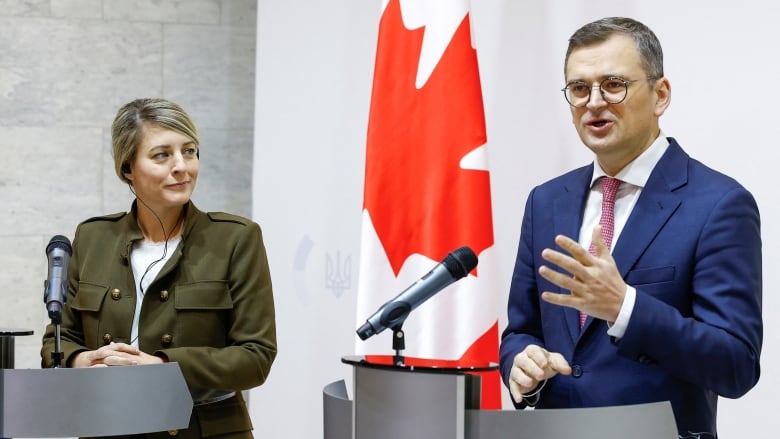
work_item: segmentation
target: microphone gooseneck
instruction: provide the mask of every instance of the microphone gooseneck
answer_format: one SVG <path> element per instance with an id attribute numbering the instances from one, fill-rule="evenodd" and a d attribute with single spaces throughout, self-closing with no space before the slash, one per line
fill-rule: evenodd
<path id="1" fill-rule="evenodd" d="M 387 328 L 400 327 L 411 312 L 413 310 L 445 287 L 464 277 L 477 266 L 478 259 L 475 253 L 468 247 L 464 246 L 457 249 L 448 254 L 444 259 L 425 275 L 397 296 L 383 305 L 356 331 L 359 336 L 363 341 Z"/>

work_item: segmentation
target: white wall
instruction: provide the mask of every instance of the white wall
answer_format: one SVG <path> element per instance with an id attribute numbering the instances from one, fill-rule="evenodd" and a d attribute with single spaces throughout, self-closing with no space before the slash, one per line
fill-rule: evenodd
<path id="1" fill-rule="evenodd" d="M 525 198 L 532 186 L 592 159 L 571 126 L 568 108 L 559 90 L 563 84 L 563 58 L 569 34 L 585 22 L 608 15 L 630 16 L 646 23 L 657 33 L 663 45 L 673 92 L 672 105 L 662 119 L 662 128 L 697 159 L 738 179 L 756 195 L 763 218 L 765 335 L 762 379 L 754 390 L 739 400 L 720 400 L 719 427 L 722 438 L 757 436 L 780 426 L 769 401 L 780 386 L 778 348 L 778 296 L 771 293 L 771 286 L 780 283 L 776 263 L 780 241 L 780 205 L 771 194 L 778 160 L 775 81 L 780 77 L 780 63 L 775 55 L 778 44 L 775 6 L 762 0 L 724 1 L 551 1 L 483 0 L 473 2 L 472 20 L 482 76 L 492 180 L 496 245 L 499 255 L 500 309 L 504 309 Z M 267 384 L 251 392 L 251 408 L 258 438 L 309 438 L 322 436 L 322 387 L 335 379 L 351 379 L 351 371 L 339 359 L 354 352 L 356 320 L 355 305 L 366 130 L 380 0 L 288 0 L 284 2 L 259 0 L 258 8 L 254 204 L 254 217 L 263 225 L 273 274 L 279 334 L 279 356 Z M 349 283 L 337 285 L 327 277 L 328 260 L 341 262 L 340 273 Z"/>

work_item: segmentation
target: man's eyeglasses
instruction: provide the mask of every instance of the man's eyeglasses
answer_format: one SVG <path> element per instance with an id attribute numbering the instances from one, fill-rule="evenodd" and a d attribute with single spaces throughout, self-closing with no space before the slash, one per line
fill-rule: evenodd
<path id="1" fill-rule="evenodd" d="M 606 103 L 611 104 L 618 104 L 624 101 L 627 96 L 629 84 L 640 81 L 642 79 L 628 80 L 618 77 L 608 77 L 598 85 L 600 94 Z M 567 101 L 572 106 L 578 108 L 586 106 L 590 100 L 591 96 L 591 91 L 594 86 L 582 81 L 574 81 L 567 84 L 562 90 Z M 657 79 L 649 76 L 646 80 L 652 80 Z"/>

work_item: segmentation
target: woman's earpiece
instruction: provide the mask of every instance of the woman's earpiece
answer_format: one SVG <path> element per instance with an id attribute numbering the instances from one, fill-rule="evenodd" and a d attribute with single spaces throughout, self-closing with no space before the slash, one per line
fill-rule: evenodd
<path id="1" fill-rule="evenodd" d="M 129 163 L 124 163 L 121 168 L 121 172 L 124 174 L 128 174 L 131 173 L 131 169 Z"/>

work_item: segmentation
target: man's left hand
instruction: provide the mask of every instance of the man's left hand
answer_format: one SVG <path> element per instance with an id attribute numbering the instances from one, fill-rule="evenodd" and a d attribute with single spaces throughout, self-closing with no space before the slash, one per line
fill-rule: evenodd
<path id="1" fill-rule="evenodd" d="M 571 292 L 571 294 L 558 294 L 547 291 L 542 293 L 542 299 L 549 303 L 575 308 L 591 316 L 611 322 L 615 321 L 621 308 L 627 287 L 620 274 L 601 233 L 601 227 L 597 225 L 593 232 L 594 255 L 590 253 L 577 242 L 563 235 L 556 236 L 555 241 L 567 254 L 549 248 L 542 251 L 542 258 L 551 264 L 560 267 L 572 275 L 562 273 L 545 266 L 539 267 L 539 274 L 552 283 Z"/>

